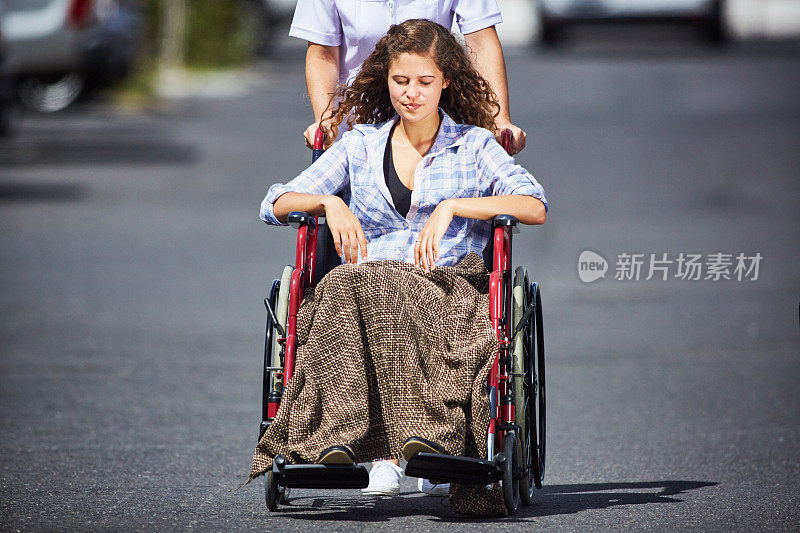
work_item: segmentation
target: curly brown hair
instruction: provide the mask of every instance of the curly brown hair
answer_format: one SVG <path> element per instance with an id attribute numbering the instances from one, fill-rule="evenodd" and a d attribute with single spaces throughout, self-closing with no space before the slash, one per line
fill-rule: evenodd
<path id="1" fill-rule="evenodd" d="M 371 55 L 365 60 L 359 73 L 350 85 L 340 87 L 330 102 L 339 101 L 331 113 L 332 119 L 330 127 L 333 139 L 337 137 L 339 127 L 344 121 L 350 130 L 354 123 L 373 124 L 384 122 L 395 116 L 396 112 L 391 103 L 388 87 L 388 75 L 390 62 L 401 54 L 408 53 L 431 57 L 450 84 L 442 91 L 439 106 L 458 123 L 474 125 L 496 132 L 494 121 L 500 110 L 496 95 L 490 86 L 472 65 L 465 49 L 461 46 L 452 33 L 439 24 L 423 19 L 411 19 L 397 25 L 392 25 L 385 36 L 380 39 Z"/>

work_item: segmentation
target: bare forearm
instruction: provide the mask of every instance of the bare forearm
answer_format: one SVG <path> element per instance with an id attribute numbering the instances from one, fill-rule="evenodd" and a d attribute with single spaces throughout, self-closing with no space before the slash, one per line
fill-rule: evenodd
<path id="1" fill-rule="evenodd" d="M 507 74 L 501 45 L 494 26 L 464 35 L 469 50 L 471 59 L 476 69 L 490 85 L 497 96 L 500 107 L 500 113 L 497 118 L 498 123 L 510 122 L 510 116 Z"/>
<path id="2" fill-rule="evenodd" d="M 287 215 L 294 211 L 299 211 L 306 212 L 315 216 L 321 216 L 325 214 L 326 206 L 330 199 L 339 197 L 324 195 L 315 195 L 293 192 L 287 192 L 279 197 L 273 204 L 273 212 L 276 218 L 281 222 L 286 222 Z"/>
<path id="3" fill-rule="evenodd" d="M 454 216 L 482 220 L 488 220 L 498 215 L 512 215 L 522 223 L 531 225 L 544 224 L 546 217 L 546 211 L 544 205 L 539 199 L 525 195 L 505 195 L 503 196 L 496 196 L 472 198 L 454 198 L 442 201 L 452 212 Z"/>
<path id="4" fill-rule="evenodd" d="M 315 122 L 319 122 L 322 116 L 338 86 L 339 66 L 339 46 L 325 46 L 309 42 L 306 57 L 305 71 L 308 92 L 315 118 Z"/>

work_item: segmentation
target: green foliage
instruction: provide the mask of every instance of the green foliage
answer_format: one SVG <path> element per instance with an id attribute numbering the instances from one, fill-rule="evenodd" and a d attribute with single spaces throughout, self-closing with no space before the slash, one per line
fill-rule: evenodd
<path id="1" fill-rule="evenodd" d="M 188 0 L 189 10 L 186 61 L 187 66 L 198 67 L 221 67 L 239 65 L 251 60 L 253 47 L 252 36 L 245 28 L 243 4 L 242 0 Z"/>
<path id="2" fill-rule="evenodd" d="M 146 61 L 154 61 L 158 54 L 160 42 L 160 31 L 161 11 L 163 0 L 145 0 L 142 5 L 143 29 L 142 55 L 144 56 Z"/>
<path id="3" fill-rule="evenodd" d="M 252 58 L 254 47 L 254 36 L 251 28 L 252 22 L 247 19 L 247 2 L 253 0 L 186 0 L 185 66 L 192 68 L 220 68 L 242 65 Z M 144 0 L 145 36 L 144 54 L 152 58 L 158 57 L 161 35 L 161 22 L 163 3 L 171 0 Z"/>
<path id="4" fill-rule="evenodd" d="M 183 66 L 190 70 L 222 69 L 241 66 L 250 60 L 254 55 L 257 21 L 254 16 L 253 3 L 261 0 L 185 0 L 186 34 L 184 38 L 184 53 Z M 138 109 L 152 105 L 157 98 L 158 72 L 163 34 L 162 20 L 165 2 L 171 2 L 175 0 L 141 0 L 143 22 L 141 52 L 131 75 L 118 83 L 108 91 L 110 97 L 123 107 Z"/>

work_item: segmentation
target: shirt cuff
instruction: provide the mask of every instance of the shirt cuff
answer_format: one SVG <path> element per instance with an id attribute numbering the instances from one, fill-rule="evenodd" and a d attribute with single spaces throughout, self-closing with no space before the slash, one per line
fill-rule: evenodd
<path id="1" fill-rule="evenodd" d="M 337 46 L 341 45 L 342 39 L 342 34 L 333 34 L 323 33 L 308 29 L 292 25 L 290 29 L 289 36 L 298 38 L 317 44 L 327 46 Z"/>
<path id="2" fill-rule="evenodd" d="M 484 16 L 478 19 L 471 20 L 464 22 L 457 22 L 461 33 L 465 35 L 471 33 L 502 23 L 502 17 L 500 12 L 496 12 L 496 13 Z"/>
<path id="3" fill-rule="evenodd" d="M 260 211 L 260 218 L 269 225 L 288 226 L 288 223 L 281 222 L 274 216 L 274 202 L 282 195 L 290 191 L 289 188 L 282 184 L 277 184 L 272 186 L 271 186 L 261 204 Z"/>
<path id="4" fill-rule="evenodd" d="M 524 195 L 531 196 L 541 201 L 544 205 L 546 212 L 549 211 L 547 200 L 544 194 L 544 190 L 541 186 L 537 186 L 530 184 L 521 184 L 510 190 L 503 191 L 497 196 L 504 195 Z"/>

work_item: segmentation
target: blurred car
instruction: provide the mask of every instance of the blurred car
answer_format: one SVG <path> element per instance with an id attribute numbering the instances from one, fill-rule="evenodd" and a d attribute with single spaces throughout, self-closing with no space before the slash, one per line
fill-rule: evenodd
<path id="1" fill-rule="evenodd" d="M 0 0 L 6 6 L 1 26 L 6 45 L 6 68 L 13 81 L 17 94 L 27 106 L 40 111 L 56 111 L 64 108 L 76 100 L 87 87 L 105 85 L 125 75 L 130 69 L 134 60 L 139 40 L 138 33 L 141 18 L 133 1 L 117 0 Z"/>
<path id="2" fill-rule="evenodd" d="M 676 22 L 692 24 L 698 28 L 702 37 L 709 42 L 720 43 L 725 39 L 723 0 L 539 0 L 540 42 L 546 45 L 557 44 L 565 27 L 587 23 L 633 22 Z"/>

